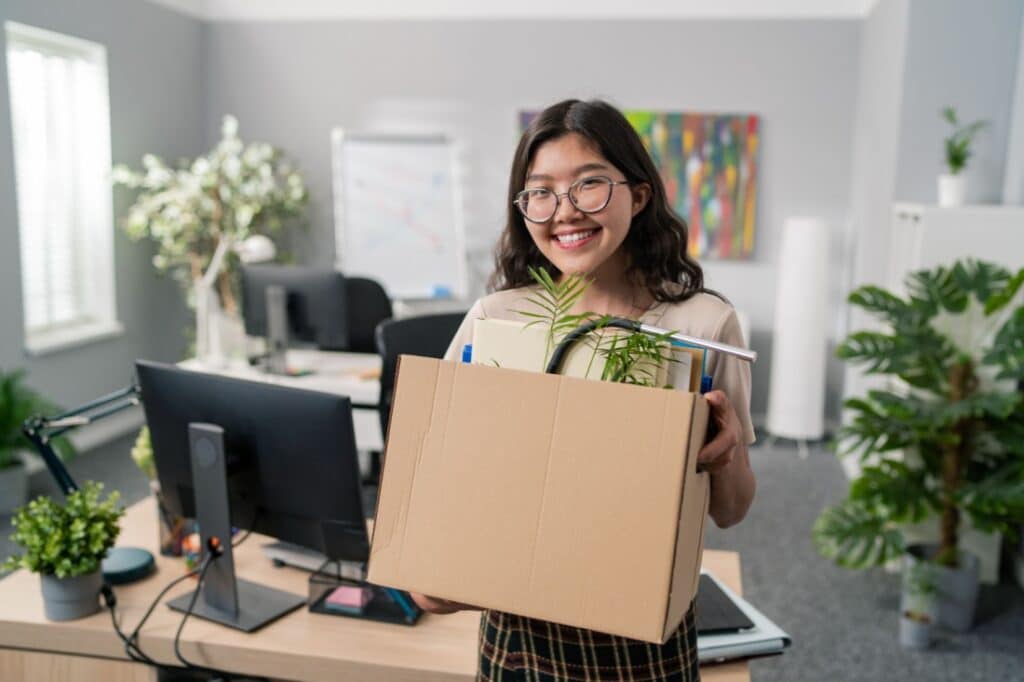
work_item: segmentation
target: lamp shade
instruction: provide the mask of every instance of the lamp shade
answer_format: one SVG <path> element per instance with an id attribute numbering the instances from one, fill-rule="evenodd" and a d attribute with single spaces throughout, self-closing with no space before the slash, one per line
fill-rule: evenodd
<path id="1" fill-rule="evenodd" d="M 824 413 L 827 324 L 826 314 L 828 249 L 828 232 L 826 224 L 820 218 L 794 217 L 785 222 L 778 264 L 777 291 L 770 377 L 767 428 L 771 435 L 800 440 L 817 440 L 824 436 Z"/>

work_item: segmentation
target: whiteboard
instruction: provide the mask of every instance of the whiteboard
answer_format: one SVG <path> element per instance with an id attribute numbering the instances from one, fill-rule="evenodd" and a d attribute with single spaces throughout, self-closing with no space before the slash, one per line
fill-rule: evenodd
<path id="1" fill-rule="evenodd" d="M 394 299 L 465 298 L 467 270 L 462 219 L 462 198 L 454 144 L 444 136 L 414 136 L 348 133 L 336 128 L 332 133 L 332 174 L 334 198 L 335 256 L 337 266 L 345 275 L 370 277 L 379 281 Z"/>

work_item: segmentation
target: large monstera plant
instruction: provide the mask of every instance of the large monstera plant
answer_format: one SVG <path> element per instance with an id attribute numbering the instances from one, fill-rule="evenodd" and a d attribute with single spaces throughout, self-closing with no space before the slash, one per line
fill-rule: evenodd
<path id="1" fill-rule="evenodd" d="M 856 568 L 882 564 L 906 551 L 900 527 L 940 514 L 940 543 L 935 562 L 952 568 L 958 562 L 958 522 L 966 513 L 977 528 L 1013 535 L 1024 518 L 1024 339 L 1024 269 L 1014 274 L 991 263 L 968 260 L 908 275 L 905 298 L 872 285 L 852 292 L 848 301 L 883 320 L 885 331 L 859 331 L 849 336 L 837 350 L 840 358 L 863 365 L 868 373 L 890 377 L 885 388 L 845 401 L 852 418 L 839 432 L 835 444 L 840 456 L 858 456 L 862 466 L 860 476 L 851 483 L 847 498 L 822 513 L 812 531 L 818 551 L 841 565 Z"/>

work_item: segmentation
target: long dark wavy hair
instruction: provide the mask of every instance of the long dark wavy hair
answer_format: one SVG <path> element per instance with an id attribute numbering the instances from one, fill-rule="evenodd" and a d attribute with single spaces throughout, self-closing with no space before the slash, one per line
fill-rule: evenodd
<path id="1" fill-rule="evenodd" d="M 624 174 L 631 185 L 645 183 L 651 188 L 651 196 L 645 207 L 634 218 L 623 245 L 628 255 L 627 277 L 636 285 L 645 288 L 657 302 L 680 302 L 705 289 L 702 268 L 687 252 L 688 228 L 685 222 L 668 204 L 662 180 L 639 136 L 620 111 L 603 100 L 565 100 L 547 108 L 534 119 L 520 139 L 512 164 L 508 189 L 507 221 L 495 253 L 495 269 L 487 286 L 492 291 L 511 289 L 534 284 L 527 268 L 545 268 L 554 278 L 562 273 L 537 249 L 520 212 L 512 205 L 517 193 L 524 189 L 527 173 L 536 151 L 542 144 L 570 133 L 577 133 L 594 144 L 601 155 Z"/>

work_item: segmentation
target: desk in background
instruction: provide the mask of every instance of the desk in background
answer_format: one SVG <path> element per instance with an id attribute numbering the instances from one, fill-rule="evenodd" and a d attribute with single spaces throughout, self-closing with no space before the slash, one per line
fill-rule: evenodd
<path id="1" fill-rule="evenodd" d="M 462 612 L 446 616 L 424 615 L 416 626 L 403 626 L 311 613 L 304 607 L 250 635 L 199 619 L 190 619 L 182 634 L 182 652 L 195 663 L 238 673 L 280 679 L 310 681 L 318 680 L 468 682 L 476 677 L 479 612 Z M 76 621 L 50 622 L 44 618 L 39 576 L 20 570 L 0 581 L 0 676 L 4 682 L 153 682 L 157 675 L 146 666 L 128 661 L 106 611 Z M 156 502 L 148 498 L 129 508 L 124 518 L 120 544 L 142 546 L 155 552 L 159 571 L 141 582 L 116 588 L 122 629 L 132 630 L 160 589 L 183 571 L 182 561 L 157 554 Z M 234 552 L 238 576 L 299 594 L 307 594 L 308 573 L 292 568 L 274 568 L 259 547 L 268 539 L 254 534 Z M 177 665 L 173 650 L 174 635 L 183 615 L 162 605 L 156 608 L 139 637 L 142 649 L 156 660 Z M 711 571 L 733 590 L 740 592 L 740 565 L 737 553 L 707 550 L 704 556 L 704 568 Z M 750 682 L 747 663 L 732 663 L 704 668 L 702 678 L 707 682 Z M 187 582 L 170 591 L 166 599 L 188 592 L 193 584 Z"/>
<path id="2" fill-rule="evenodd" d="M 274 384 L 349 396 L 353 405 L 353 418 L 357 447 L 364 452 L 384 450 L 377 407 L 380 391 L 381 358 L 375 354 L 353 353 L 293 349 L 287 352 L 289 366 L 295 369 L 312 370 L 311 374 L 303 376 L 280 376 L 267 373 L 240 360 L 232 360 L 223 365 L 212 365 L 193 358 L 178 365 L 184 369 Z"/>

